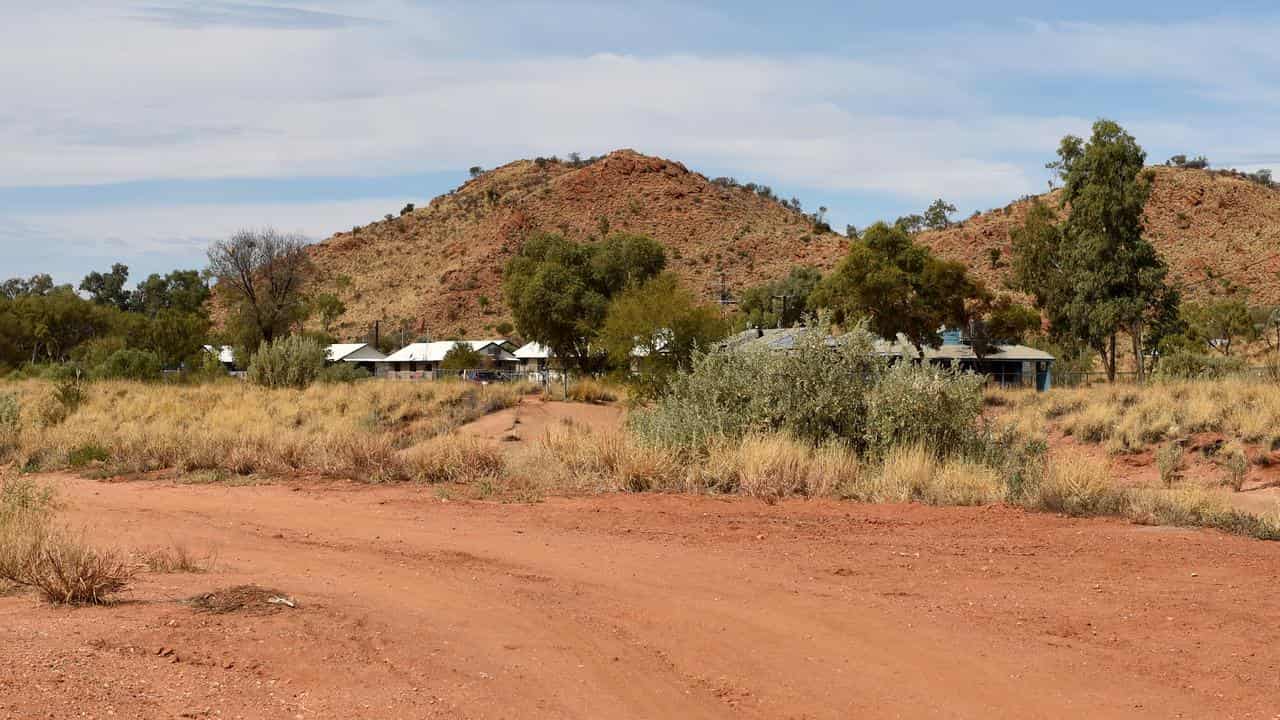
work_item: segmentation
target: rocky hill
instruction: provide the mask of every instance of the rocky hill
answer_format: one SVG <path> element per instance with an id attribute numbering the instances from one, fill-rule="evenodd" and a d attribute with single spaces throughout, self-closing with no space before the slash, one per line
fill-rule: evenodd
<path id="1" fill-rule="evenodd" d="M 709 301 L 719 296 L 722 280 L 731 293 L 782 275 L 798 263 L 830 268 L 847 252 L 848 241 L 840 235 L 815 229 L 814 219 L 765 191 L 721 178 L 712 180 L 673 161 L 621 150 L 591 161 L 520 160 L 477 175 L 457 189 L 423 206 L 328 238 L 312 247 L 319 288 L 339 295 L 348 309 L 333 330 L 342 338 L 363 338 L 377 319 L 386 333 L 401 328 L 433 337 L 492 334 L 509 317 L 501 293 L 501 269 L 527 236 L 536 231 L 555 231 L 582 242 L 616 230 L 647 234 L 668 247 L 669 267 Z M 1217 277 L 1251 289 L 1250 303 L 1280 304 L 1280 193 L 1236 174 L 1202 170 L 1153 167 L 1154 188 L 1147 210 L 1147 232 L 1171 266 L 1171 275 L 1192 299 L 1223 291 Z M 1022 222 L 1031 200 L 1027 198 L 919 237 L 940 255 L 963 262 L 993 287 L 1002 287 L 1009 267 L 1009 230 Z M 1041 197 L 1057 209 L 1057 192 Z"/>
<path id="2" fill-rule="evenodd" d="M 617 230 L 650 235 L 668 249 L 668 266 L 709 300 L 719 296 L 722 279 L 731 292 L 784 274 L 797 263 L 830 268 L 847 250 L 847 239 L 828 231 L 816 231 L 814 220 L 768 193 L 723 179 L 711 180 L 679 163 L 622 149 L 590 162 L 569 162 L 552 159 L 520 160 L 477 175 L 451 193 L 435 198 L 428 205 L 336 235 L 311 247 L 320 288 L 338 295 L 348 308 L 333 330 L 339 337 L 362 338 L 377 319 L 385 332 L 407 324 L 412 332 L 435 336 L 491 334 L 509 316 L 501 296 L 501 271 L 525 238 L 535 231 L 553 231 L 583 242 Z"/>
<path id="3" fill-rule="evenodd" d="M 1172 280 L 1183 288 L 1185 296 L 1197 300 L 1224 291 L 1224 281 L 1249 289 L 1250 304 L 1280 304 L 1280 191 L 1263 186 L 1236 173 L 1153 166 L 1153 190 L 1145 211 L 1146 233 L 1170 266 Z M 1002 287 L 1009 269 L 1010 230 L 1022 223 L 1032 201 L 1028 198 L 969 219 L 945 230 L 926 232 L 919 238 L 939 255 L 966 263 L 973 273 L 993 287 Z M 1040 196 L 1051 208 L 1059 209 L 1060 191 Z"/>

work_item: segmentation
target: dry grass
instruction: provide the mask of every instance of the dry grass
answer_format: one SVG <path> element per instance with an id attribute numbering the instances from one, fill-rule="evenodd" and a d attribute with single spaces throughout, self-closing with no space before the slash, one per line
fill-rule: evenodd
<path id="1" fill-rule="evenodd" d="M 959 458 L 942 460 L 923 447 L 913 445 L 891 449 L 877 470 L 859 477 L 858 481 L 844 486 L 841 493 L 846 498 L 869 502 L 906 502 L 915 501 L 936 505 L 981 505 L 1001 502 L 1005 496 L 1005 486 L 997 472 L 992 468 L 970 460 Z"/>
<path id="2" fill-rule="evenodd" d="M 211 571 L 217 558 L 213 552 L 197 553 L 184 543 L 176 543 L 169 546 L 147 549 L 140 554 L 140 563 L 151 573 L 205 573 Z"/>
<path id="3" fill-rule="evenodd" d="M 179 387 L 105 381 L 88 386 L 88 397 L 82 406 L 53 428 L 24 423 L 14 454 L 20 466 L 52 470 L 100 461 L 108 471 L 123 473 L 177 468 L 185 472 L 218 471 L 236 475 L 283 474 L 299 471 L 377 482 L 412 478 L 413 469 L 405 466 L 400 451 L 444 434 L 480 416 L 518 403 L 523 390 L 520 386 L 431 383 L 368 382 L 351 385 L 315 385 L 305 390 L 272 390 L 231 382 Z M 11 383 L 23 405 L 47 394 L 49 384 L 38 381 Z"/>
<path id="4" fill-rule="evenodd" d="M 1023 430 L 1054 423 L 1065 433 L 1085 442 L 1102 444 L 1114 452 L 1138 452 L 1157 444 L 1176 440 L 1193 433 L 1216 432 L 1244 443 L 1262 445 L 1266 450 L 1280 449 L 1280 387 L 1274 383 L 1244 378 L 1157 383 L 1140 387 L 1124 386 L 1053 390 L 1047 393 L 987 393 L 998 398 L 995 414 L 1005 424 Z"/>
<path id="5" fill-rule="evenodd" d="M 771 503 L 789 496 L 827 496 L 836 494 L 837 489 L 857 483 L 861 465 L 855 454 L 846 448 L 836 444 L 814 448 L 783 435 L 750 435 L 739 442 L 720 442 L 709 448 L 705 461 L 689 470 L 686 485 L 692 488 L 722 492 L 735 492 L 763 499 Z"/>
<path id="6" fill-rule="evenodd" d="M 108 601 L 109 596 L 127 590 L 136 570 L 124 554 L 115 550 L 95 547 L 88 540 L 85 533 L 54 526 L 46 513 L 27 511 L 12 515 L 0 530 L 0 579 L 19 586 L 35 589 L 49 602 L 67 604 L 100 604 Z"/>
<path id="7" fill-rule="evenodd" d="M 568 399 L 577 402 L 597 404 L 613 402 L 625 394 L 616 387 L 591 378 L 584 378 L 572 381 L 567 392 Z"/>

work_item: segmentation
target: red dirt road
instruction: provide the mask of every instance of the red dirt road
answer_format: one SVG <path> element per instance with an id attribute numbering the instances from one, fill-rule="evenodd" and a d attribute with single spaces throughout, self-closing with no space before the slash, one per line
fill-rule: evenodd
<path id="1" fill-rule="evenodd" d="M 54 609 L 25 594 L 0 597 L 0 718 L 1081 718 L 1276 718 L 1280 712 L 1280 546 L 1210 532 L 1155 530 L 1104 520 L 1070 520 L 1000 508 L 975 509 L 795 502 L 770 507 L 755 501 L 649 495 L 559 499 L 532 505 L 439 501 L 431 487 L 372 488 L 348 485 L 178 486 L 162 482 L 107 483 L 62 478 L 72 521 L 93 526 L 126 548 L 182 541 L 219 552 L 213 573 L 143 575 L 129 602 L 104 608 Z M 267 614 L 202 615 L 178 599 L 247 581 L 288 591 L 300 606 Z"/>

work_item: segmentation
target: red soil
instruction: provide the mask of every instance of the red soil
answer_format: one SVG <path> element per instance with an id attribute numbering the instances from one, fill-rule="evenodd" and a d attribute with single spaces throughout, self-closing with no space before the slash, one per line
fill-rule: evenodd
<path id="1" fill-rule="evenodd" d="M 1274 717 L 1280 695 L 1280 594 L 1280 546 L 1203 531 L 1155 530 L 1104 520 L 1070 520 L 1002 508 L 962 509 L 794 501 L 771 507 L 751 500 L 649 495 L 560 499 L 529 505 L 440 501 L 431 488 L 301 484 L 234 488 L 146 482 L 107 483 L 63 478 L 72 521 L 110 530 L 97 536 L 132 548 L 180 540 L 219 552 L 214 571 L 203 575 L 145 575 L 126 602 L 110 607 L 56 609 L 25 595 L 0 597 L 0 717 L 449 718 L 827 718 Z M 180 599 L 248 582 L 289 594 L 298 608 L 222 614 L 200 612 Z"/>

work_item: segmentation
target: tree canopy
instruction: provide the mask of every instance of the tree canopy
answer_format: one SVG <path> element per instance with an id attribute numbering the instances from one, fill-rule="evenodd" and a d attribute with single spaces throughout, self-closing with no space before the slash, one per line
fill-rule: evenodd
<path id="1" fill-rule="evenodd" d="M 1166 283 L 1167 267 L 1143 233 L 1143 213 L 1151 184 L 1144 169 L 1145 153 L 1132 137 L 1113 121 L 1099 119 L 1088 142 L 1074 136 L 1066 136 L 1059 145 L 1058 160 L 1050 164 L 1064 182 L 1062 203 L 1071 210 L 1067 220 L 1059 225 L 1048 208 L 1039 203 L 1032 207 L 1023 226 L 1012 231 L 1014 284 L 1035 297 L 1037 305 L 1047 313 L 1053 334 L 1087 344 L 1099 354 L 1110 380 L 1115 378 L 1118 333 L 1129 334 L 1139 376 L 1145 371 L 1144 348 L 1149 329 L 1165 327 L 1177 308 L 1178 294 Z"/>
<path id="2" fill-rule="evenodd" d="M 960 263 L 938 259 L 925 247 L 914 242 L 907 230 L 898 224 L 890 226 L 880 221 L 864 231 L 861 241 L 852 244 L 848 254 L 812 293 L 809 302 L 812 307 L 830 309 L 836 322 L 843 324 L 862 318 L 868 319 L 870 329 L 884 338 L 894 338 L 900 332 L 919 349 L 941 343 L 940 329 L 945 326 L 962 327 L 966 318 L 966 302 L 978 296 L 979 290 Z"/>
<path id="3" fill-rule="evenodd" d="M 634 378 L 642 395 L 652 396 L 663 390 L 672 372 L 689 369 L 695 352 L 709 350 L 710 346 L 725 336 L 727 324 L 720 316 L 717 308 L 699 301 L 693 293 L 681 285 L 677 276 L 668 272 L 659 275 L 640 285 L 633 285 L 622 291 L 611 303 L 599 338 L 615 368 L 630 368 L 633 362 L 640 373 Z"/>
<path id="4" fill-rule="evenodd" d="M 739 298 L 738 309 L 743 323 L 748 327 L 792 327 L 801 322 L 809 312 L 808 299 L 823 277 L 821 271 L 811 266 L 797 266 L 792 268 L 786 277 L 743 290 Z"/>
<path id="5" fill-rule="evenodd" d="M 503 290 L 518 331 L 525 339 L 543 344 L 559 357 L 585 370 L 591 367 L 600 352 L 592 346 L 604 321 L 611 298 L 628 287 L 640 284 L 664 270 L 666 259 L 663 247 L 648 237 L 618 233 L 596 243 L 575 243 L 558 234 L 540 233 L 528 239 L 504 269 Z"/>
<path id="6" fill-rule="evenodd" d="M 305 237 L 283 234 L 268 228 L 263 230 L 240 230 L 228 239 L 214 242 L 208 250 L 209 272 L 218 279 L 218 293 L 224 293 L 236 313 L 232 323 L 242 346 L 253 347 L 285 334 L 305 318 L 308 307 L 303 294 L 303 284 L 311 264 L 305 249 Z"/>
<path id="7" fill-rule="evenodd" d="M 440 364 L 443 370 L 454 371 L 483 368 L 489 357 L 475 348 L 471 344 L 459 341 L 454 344 L 446 353 Z"/>

